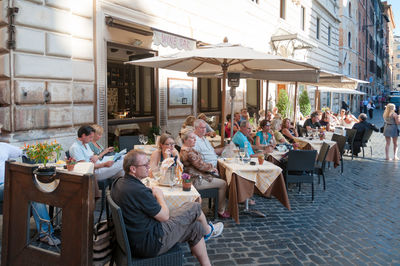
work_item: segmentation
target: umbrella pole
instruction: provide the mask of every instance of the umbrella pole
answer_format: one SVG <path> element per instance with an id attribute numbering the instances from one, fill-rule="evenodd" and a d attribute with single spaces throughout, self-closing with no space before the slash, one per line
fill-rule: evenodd
<path id="1" fill-rule="evenodd" d="M 231 139 L 231 141 L 233 137 L 233 133 L 234 117 L 234 105 L 235 91 L 232 91 L 236 89 L 235 87 L 231 87 L 231 127 L 230 133 Z"/>
<path id="2" fill-rule="evenodd" d="M 294 117 L 293 122 L 294 120 L 294 125 L 296 124 L 297 110 L 297 102 L 298 86 L 298 82 L 295 82 L 295 87 L 294 102 Z"/>
<path id="3" fill-rule="evenodd" d="M 266 95 L 265 102 L 266 100 L 265 107 L 265 113 L 266 115 L 268 111 L 269 95 L 269 80 L 267 80 L 266 83 Z"/>
<path id="4" fill-rule="evenodd" d="M 226 84 L 227 74 L 228 64 L 226 59 L 224 59 L 224 61 L 221 65 L 223 71 L 222 90 L 222 106 L 221 130 L 221 145 L 224 146 L 224 142 L 225 132 L 224 128 L 225 126 L 225 115 L 226 117 L 225 110 L 226 92 Z"/>
<path id="5" fill-rule="evenodd" d="M 318 110 L 318 101 L 319 95 L 318 86 L 316 86 L 315 95 L 315 104 L 314 102 L 315 106 L 315 111 Z"/>

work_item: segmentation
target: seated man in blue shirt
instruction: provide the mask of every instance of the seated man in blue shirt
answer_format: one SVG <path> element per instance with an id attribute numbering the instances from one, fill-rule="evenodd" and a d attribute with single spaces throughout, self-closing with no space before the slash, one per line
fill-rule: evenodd
<path id="1" fill-rule="evenodd" d="M 89 145 L 89 144 L 93 139 L 95 131 L 92 127 L 88 125 L 84 125 L 79 128 L 78 133 L 78 138 L 69 149 L 70 156 L 79 162 L 90 162 L 94 163 L 94 167 L 95 171 L 94 173 L 97 180 L 103 180 L 108 178 L 113 177 L 123 176 L 123 171 L 122 166 L 123 160 L 121 159 L 115 162 L 113 161 L 100 161 L 97 155 L 94 154 Z"/>
<path id="2" fill-rule="evenodd" d="M 248 137 L 250 134 L 251 130 L 251 126 L 249 122 L 247 121 L 242 121 L 240 124 L 240 131 L 237 132 L 234 136 L 232 140 L 234 144 L 235 144 L 241 148 L 245 148 L 245 144 L 247 143 L 247 153 L 248 153 L 250 157 L 257 157 L 254 152 L 253 147 L 258 150 L 260 150 L 264 153 L 267 153 L 272 152 L 273 148 L 274 147 L 270 145 L 266 146 L 262 145 L 262 146 L 251 145 L 250 140 L 249 142 Z"/>
<path id="3" fill-rule="evenodd" d="M 219 236 L 223 230 L 223 224 L 220 222 L 215 224 L 207 223 L 205 216 L 201 209 L 201 204 L 196 202 L 186 202 L 180 208 L 170 211 L 166 203 L 162 190 L 157 187 L 148 188 L 140 181 L 148 176 L 149 166 L 149 160 L 144 152 L 132 150 L 125 156 L 123 166 L 125 172 L 125 176 L 117 179 L 114 183 L 111 192 L 111 197 L 121 209 L 127 232 L 129 243 L 131 248 L 132 256 L 137 257 L 154 257 L 165 253 L 174 246 L 177 242 L 188 242 L 192 252 L 199 261 L 201 265 L 211 265 L 208 256 L 205 241 L 210 238 Z"/>

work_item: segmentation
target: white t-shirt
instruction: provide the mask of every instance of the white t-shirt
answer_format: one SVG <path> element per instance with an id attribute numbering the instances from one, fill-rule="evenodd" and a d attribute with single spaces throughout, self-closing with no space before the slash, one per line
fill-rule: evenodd
<path id="1" fill-rule="evenodd" d="M 0 145 L 0 185 L 4 183 L 5 171 L 5 161 L 6 161 L 12 158 L 16 158 L 22 156 L 22 150 L 18 147 L 14 146 L 10 144 L 1 142 Z"/>

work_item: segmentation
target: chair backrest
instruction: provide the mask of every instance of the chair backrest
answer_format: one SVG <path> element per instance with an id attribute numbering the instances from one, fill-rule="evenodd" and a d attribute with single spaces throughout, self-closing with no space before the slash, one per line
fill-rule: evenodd
<path id="1" fill-rule="evenodd" d="M 115 230 L 116 240 L 119 250 L 120 253 L 122 253 L 121 255 L 125 256 L 127 263 L 127 265 L 132 265 L 131 251 L 125 225 L 120 207 L 113 201 L 110 194 L 108 192 L 107 199 L 110 207 Z M 117 262 L 117 266 L 120 259 L 116 258 Z"/>
<path id="2" fill-rule="evenodd" d="M 338 146 L 340 154 L 343 155 L 346 142 L 346 137 L 341 135 L 335 134 L 334 133 L 331 139 L 331 140 L 336 142 Z"/>
<path id="3" fill-rule="evenodd" d="M 313 171 L 315 166 L 315 163 L 317 155 L 317 151 L 315 150 L 290 150 L 288 154 L 287 171 Z"/>
<path id="4" fill-rule="evenodd" d="M 372 129 L 366 129 L 363 135 L 362 142 L 361 140 L 362 144 L 363 144 L 367 143 L 372 135 L 373 131 Z"/>
<path id="5" fill-rule="evenodd" d="M 130 136 L 132 135 L 128 135 L 124 136 L 119 136 L 119 149 L 122 150 L 126 148 L 127 150 L 127 152 L 133 149 L 135 144 L 136 145 L 141 144 L 139 141 L 139 137 L 138 135 Z"/>
<path id="6" fill-rule="evenodd" d="M 329 150 L 330 146 L 325 142 L 323 142 L 323 143 L 318 154 L 317 161 L 321 163 L 324 163 L 325 160 Z"/>
<path id="7" fill-rule="evenodd" d="M 357 131 L 356 129 L 350 129 L 346 128 L 346 133 L 347 141 L 349 144 L 353 144 Z"/>
<path id="8" fill-rule="evenodd" d="M 299 127 L 299 133 L 300 137 L 304 137 L 307 136 L 307 130 L 303 127 Z"/>

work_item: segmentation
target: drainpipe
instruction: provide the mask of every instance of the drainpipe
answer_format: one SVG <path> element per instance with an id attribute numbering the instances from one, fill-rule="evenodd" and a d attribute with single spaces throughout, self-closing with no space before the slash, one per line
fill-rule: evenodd
<path id="1" fill-rule="evenodd" d="M 14 108 L 13 108 L 15 103 L 14 100 L 14 60 L 13 61 L 14 54 L 13 54 L 15 47 L 15 28 L 14 24 L 15 14 L 18 13 L 18 7 L 14 7 L 13 5 L 13 1 L 9 0 L 8 3 L 7 15 L 8 21 L 8 33 L 7 48 L 9 51 L 9 64 L 10 86 L 10 132 L 14 132 L 15 130 L 15 123 L 13 118 L 14 116 Z M 13 135 L 12 133 L 11 136 Z"/>

